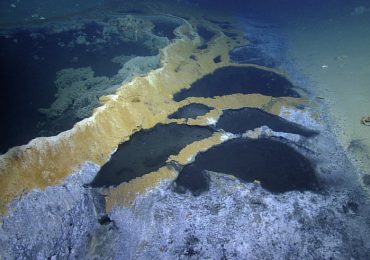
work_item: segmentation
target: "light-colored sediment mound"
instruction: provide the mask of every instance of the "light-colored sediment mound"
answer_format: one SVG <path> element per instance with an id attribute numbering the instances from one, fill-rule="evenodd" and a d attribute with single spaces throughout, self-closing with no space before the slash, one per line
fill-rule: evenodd
<path id="1" fill-rule="evenodd" d="M 48 186 L 57 184 L 77 167 L 88 160 L 102 166 L 109 158 L 111 153 L 120 143 L 128 140 L 132 134 L 142 129 L 148 129 L 160 122 L 168 122 L 167 116 L 186 104 L 194 102 L 205 104 L 216 108 L 205 116 L 196 120 L 189 120 L 189 124 L 206 124 L 208 117 L 218 117 L 221 109 L 228 108 L 238 108 L 247 106 L 263 108 L 277 114 L 283 105 L 292 104 L 303 101 L 298 99 L 286 98 L 274 98 L 258 95 L 243 95 L 239 94 L 215 98 L 190 98 L 184 101 L 177 103 L 172 100 L 172 95 L 181 89 L 188 87 L 196 80 L 220 67 L 230 65 L 228 55 L 229 50 L 244 43 L 241 37 L 237 40 L 233 40 L 219 32 L 215 38 L 208 44 L 208 48 L 204 50 L 197 49 L 201 42 L 194 29 L 188 22 L 176 29 L 179 39 L 165 48 L 161 52 L 161 68 L 150 72 L 146 77 L 137 77 L 121 86 L 114 95 L 100 97 L 100 101 L 103 105 L 95 110 L 92 116 L 76 124 L 73 128 L 54 137 L 42 138 L 36 138 L 26 145 L 12 148 L 5 154 L 0 157 L 0 212 L 4 213 L 9 202 L 23 193 L 35 189 L 43 189 Z M 125 195 L 141 191 L 161 179 L 173 176 L 168 170 L 159 169 L 155 176 L 151 175 L 132 181 L 132 185 L 124 184 Z M 177 156 L 177 160 L 181 161 L 188 156 L 220 142 L 220 138 L 213 137 L 202 145 L 194 145 L 187 147 Z M 194 18 L 190 20 L 195 24 L 200 23 L 204 26 L 211 26 L 207 21 Z M 222 62 L 215 64 L 213 59 L 220 54 Z M 212 25 L 213 30 L 217 29 L 217 25 Z M 112 208 L 113 202 L 107 206 Z M 151 179 L 145 182 L 145 178 Z M 190 58 L 196 56 L 196 59 Z"/>

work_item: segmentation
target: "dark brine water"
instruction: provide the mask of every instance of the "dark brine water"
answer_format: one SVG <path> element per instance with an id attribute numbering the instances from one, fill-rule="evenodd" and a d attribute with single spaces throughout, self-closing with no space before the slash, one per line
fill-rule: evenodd
<path id="1" fill-rule="evenodd" d="M 318 184 L 311 163 L 302 155 L 286 144 L 277 141 L 266 139 L 251 140 L 245 139 L 235 139 L 217 146 L 197 155 L 194 162 L 184 167 L 175 182 L 176 183 L 175 190 L 179 192 L 184 192 L 186 188 L 196 195 L 209 189 L 209 184 L 204 171 L 210 171 L 229 174 L 239 178 L 243 181 L 250 182 L 259 181 L 262 187 L 274 193 L 280 193 L 295 190 L 316 190 Z"/>
<path id="2" fill-rule="evenodd" d="M 4 152 L 12 146 L 25 144 L 32 139 L 40 135 L 41 123 L 46 121 L 46 117 L 38 112 L 39 108 L 49 107 L 55 99 L 54 95 L 57 90 L 54 84 L 57 71 L 66 68 L 74 68 L 91 67 L 97 76 L 114 76 L 122 66 L 112 61 L 113 57 L 120 55 L 151 56 L 151 51 L 140 42 L 123 42 L 118 40 L 104 43 L 99 46 L 94 45 L 76 44 L 68 46 L 69 42 L 75 42 L 79 34 L 85 33 L 88 41 L 102 36 L 102 28 L 95 23 L 85 24 L 84 30 L 73 30 L 57 33 L 50 32 L 46 29 L 32 30 L 22 30 L 11 34 L 11 38 L 0 36 L 0 68 L 2 77 L 1 114 L 1 120 L 6 127 L 2 127 L 0 153 Z M 71 128 L 76 121 L 65 120 L 59 127 L 58 132 Z"/>

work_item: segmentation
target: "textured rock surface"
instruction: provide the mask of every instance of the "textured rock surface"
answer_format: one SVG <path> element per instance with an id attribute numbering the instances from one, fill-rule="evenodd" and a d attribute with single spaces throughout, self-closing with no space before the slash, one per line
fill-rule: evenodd
<path id="1" fill-rule="evenodd" d="M 208 172 L 211 181 L 209 191 L 195 198 L 189 193 L 179 195 L 171 190 L 171 182 L 166 182 L 138 197 L 132 207 L 116 206 L 108 217 L 103 217 L 102 203 L 97 192 L 92 189 L 83 187 L 84 183 L 91 181 L 98 170 L 97 166 L 85 164 L 81 170 L 67 179 L 63 185 L 47 188 L 44 192 L 33 191 L 12 204 L 13 210 L 3 220 L 0 231 L 0 242 L 1 256 L 5 259 L 18 259 L 55 257 L 67 259 L 101 257 L 115 259 L 175 259 L 219 259 L 225 257 L 229 259 L 326 259 L 330 258 L 341 259 L 366 259 L 370 244 L 366 237 L 370 229 L 364 216 L 369 213 L 369 208 L 361 194 L 338 187 L 331 187 L 322 193 L 302 192 L 290 192 L 278 195 L 274 195 L 264 190 L 257 183 L 245 184 L 230 176 Z"/>
<path id="2" fill-rule="evenodd" d="M 85 188 L 83 185 L 90 182 L 98 171 L 98 166 L 91 164 L 86 164 L 81 168 L 84 170 L 78 171 L 65 180 L 62 186 L 49 187 L 43 191 L 37 190 L 32 191 L 12 203 L 8 215 L 2 219 L 3 222 L 0 228 L 0 247 L 1 255 L 6 259 L 44 259 L 49 257 L 56 256 L 64 258 L 73 256 L 77 257 L 89 242 L 92 234 L 97 231 L 100 227 L 98 220 L 104 212 L 104 201 L 100 195 L 90 188 Z M 86 255 L 85 251 L 82 255 Z"/>
<path id="3" fill-rule="evenodd" d="M 133 208 L 116 208 L 111 215 L 119 229 L 119 237 L 116 248 L 119 248 L 114 258 L 145 259 L 151 258 L 174 259 L 297 259 L 348 259 L 352 257 L 365 260 L 370 245 L 366 239 L 368 228 L 364 219 L 358 214 L 363 205 L 358 208 L 349 206 L 353 204 L 350 192 L 334 192 L 319 194 L 308 192 L 291 192 L 280 195 L 273 195 L 265 191 L 257 184 L 242 184 L 238 181 L 224 175 L 211 174 L 211 190 L 207 193 L 194 198 L 191 194 L 181 195 L 174 194 L 164 185 L 150 192 L 137 200 Z"/>
<path id="4" fill-rule="evenodd" d="M 288 192 L 276 195 L 266 191 L 257 183 L 243 183 L 233 177 L 218 173 L 206 172 L 210 179 L 210 190 L 195 197 L 189 192 L 180 195 L 173 191 L 173 181 L 163 181 L 157 186 L 136 197 L 131 207 L 115 204 L 108 216 L 104 210 L 104 202 L 98 190 L 82 185 L 91 182 L 100 167 L 90 164 L 84 164 L 81 169 L 66 179 L 62 185 L 48 188 L 44 191 L 33 190 L 11 204 L 12 209 L 2 220 L 0 231 L 0 246 L 1 256 L 6 259 L 59 257 L 72 259 L 77 258 L 144 259 L 152 258 L 173 259 L 319 259 L 366 259 L 370 248 L 370 243 L 367 238 L 370 231 L 369 221 L 370 207 L 367 197 L 359 185 L 358 177 L 341 150 L 337 146 L 325 128 L 321 126 L 321 135 L 309 139 L 301 138 L 291 145 L 307 156 L 314 163 L 321 190 L 317 192 Z M 302 118 L 306 123 L 310 120 Z"/>
<path id="5" fill-rule="evenodd" d="M 136 259 L 150 258 L 177 259 L 327 259 L 366 259 L 370 248 L 370 243 L 367 238 L 370 231 L 369 220 L 370 209 L 367 195 L 359 184 L 358 176 L 326 127 L 317 123 L 307 112 L 284 109 L 284 116 L 288 119 L 300 118 L 296 120 L 306 126 L 320 131 L 320 135 L 310 139 L 298 138 L 293 146 L 313 161 L 321 187 L 321 192 L 288 192 L 278 195 L 267 192 L 257 183 L 245 184 L 230 176 L 208 172 L 210 179 L 210 190 L 196 197 L 192 196 L 189 192 L 183 195 L 172 192 L 172 184 L 165 183 L 137 198 L 132 208 L 116 206 L 110 215 L 111 219 L 115 221 L 119 231 L 118 246 L 121 250 L 115 254 L 115 259 L 126 257 Z"/>

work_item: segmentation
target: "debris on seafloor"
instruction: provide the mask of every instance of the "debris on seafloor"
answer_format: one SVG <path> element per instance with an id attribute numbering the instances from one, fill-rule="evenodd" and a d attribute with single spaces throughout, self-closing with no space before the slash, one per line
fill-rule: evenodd
<path id="1" fill-rule="evenodd" d="M 370 116 L 363 116 L 361 119 L 361 124 L 365 125 L 366 126 L 370 126 Z"/>

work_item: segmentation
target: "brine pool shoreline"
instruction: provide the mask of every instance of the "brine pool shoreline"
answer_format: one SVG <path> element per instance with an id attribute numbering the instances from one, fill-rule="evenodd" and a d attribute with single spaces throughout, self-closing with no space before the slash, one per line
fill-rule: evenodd
<path id="1" fill-rule="evenodd" d="M 109 257 L 117 259 L 128 258 L 209 258 L 214 259 L 223 256 L 227 258 L 295 258 L 313 257 L 356 258 L 364 259 L 370 247 L 367 239 L 369 231 L 367 225 L 370 208 L 366 195 L 359 184 L 356 172 L 347 159 L 346 155 L 332 136 L 331 130 L 324 117 L 317 116 L 322 111 L 317 107 L 301 109 L 292 106 L 281 110 L 278 116 L 317 131 L 321 134 L 307 138 L 302 138 L 282 132 L 275 132 L 263 126 L 247 133 L 250 138 L 272 138 L 292 140 L 292 149 L 297 150 L 310 160 L 318 174 L 323 190 L 319 192 L 303 191 L 291 191 L 280 194 L 274 194 L 263 189 L 259 182 L 243 182 L 231 176 L 210 171 L 206 173 L 209 178 L 209 190 L 197 196 L 193 196 L 190 191 L 180 194 L 173 192 L 173 179 L 176 175 L 176 166 L 165 169 L 175 174 L 161 180 L 155 185 L 135 195 L 135 199 L 128 205 L 116 203 L 107 211 L 106 206 L 108 194 L 89 185 L 101 168 L 97 165 L 88 161 L 73 171 L 73 174 L 65 178 L 61 185 L 51 185 L 42 190 L 34 189 L 24 194 L 10 204 L 11 211 L 2 218 L 0 242 L 1 251 L 14 258 L 29 257 Z M 221 143 L 233 138 L 233 134 L 225 132 L 209 138 L 218 138 Z M 132 99 L 136 105 L 143 97 L 133 96 Z M 210 54 L 207 58 L 212 61 L 214 55 Z M 189 121 L 200 124 L 203 120 Z M 176 70 L 182 70 L 177 65 Z"/>

